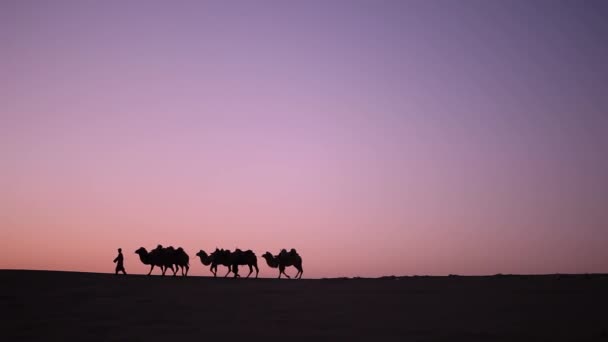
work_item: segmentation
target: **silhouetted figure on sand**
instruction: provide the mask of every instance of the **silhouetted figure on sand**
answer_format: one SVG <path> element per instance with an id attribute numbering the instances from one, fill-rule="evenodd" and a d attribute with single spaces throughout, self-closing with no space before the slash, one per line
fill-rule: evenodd
<path id="1" fill-rule="evenodd" d="M 298 272 L 295 277 L 296 279 L 300 279 L 303 273 L 302 260 L 300 256 L 295 249 L 291 249 L 288 253 L 285 249 L 282 249 L 279 255 L 274 256 L 269 252 L 267 252 L 261 256 L 266 260 L 269 267 L 274 268 L 279 268 L 279 279 L 283 273 L 287 278 L 291 278 L 284 272 L 286 267 L 293 266 L 298 270 Z"/>
<path id="2" fill-rule="evenodd" d="M 117 264 L 116 265 L 115 274 L 118 274 L 119 272 L 123 272 L 123 274 L 127 274 L 123 264 L 124 260 L 124 259 L 121 248 L 118 248 L 118 256 L 112 261 Z"/>

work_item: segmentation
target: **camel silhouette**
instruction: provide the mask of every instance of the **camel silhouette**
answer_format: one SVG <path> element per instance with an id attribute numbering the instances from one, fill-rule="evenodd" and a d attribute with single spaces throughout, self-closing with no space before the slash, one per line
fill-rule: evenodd
<path id="1" fill-rule="evenodd" d="M 207 254 L 204 250 L 200 250 L 196 255 L 200 258 L 202 264 L 206 266 L 210 266 L 210 270 L 215 278 L 217 275 L 217 266 L 220 265 L 226 266 L 228 270 L 224 277 L 226 277 L 232 272 L 234 273 L 234 277 L 241 277 L 238 273 L 238 265 L 247 265 L 250 271 L 247 278 L 253 273 L 254 268 L 256 272 L 256 278 L 258 277 L 259 269 L 257 263 L 257 258 L 255 254 L 252 250 L 243 251 L 237 248 L 233 253 L 229 250 L 220 249 L 216 248 L 211 254 Z"/>
<path id="2" fill-rule="evenodd" d="M 228 275 L 232 270 L 232 265 L 228 257 L 226 257 L 226 251 L 228 250 L 220 249 L 216 248 L 216 250 L 210 254 L 210 259 L 212 260 L 212 264 L 211 268 L 215 269 L 214 270 L 214 277 L 217 270 L 217 266 L 220 265 L 227 266 L 228 270 L 224 277 L 227 277 Z"/>
<path id="3" fill-rule="evenodd" d="M 207 254 L 204 250 L 200 250 L 196 255 L 200 258 L 201 262 L 203 265 L 207 266 L 211 265 L 210 270 L 213 274 L 215 278 L 217 275 L 217 264 L 218 263 L 214 262 L 214 257 L 210 255 Z M 228 264 L 228 271 L 225 276 L 226 277 L 230 272 L 230 267 Z"/>
<path id="4" fill-rule="evenodd" d="M 266 260 L 269 267 L 274 268 L 279 268 L 279 280 L 283 274 L 288 278 L 292 278 L 285 273 L 285 268 L 290 266 L 294 266 L 298 271 L 294 278 L 297 279 L 301 279 L 303 272 L 302 263 L 302 259 L 295 249 L 291 249 L 288 253 L 286 249 L 282 249 L 278 255 L 274 256 L 268 251 L 261 256 Z"/>
<path id="5" fill-rule="evenodd" d="M 175 266 L 175 270 L 173 276 L 176 276 L 177 272 L 181 269 L 182 276 L 187 276 L 189 269 L 189 258 L 188 254 L 184 251 L 182 247 L 175 248 L 170 246 L 164 250 L 164 254 L 167 259 Z"/>
<path id="6" fill-rule="evenodd" d="M 149 252 L 144 247 L 140 247 L 135 253 L 138 254 L 143 264 L 152 265 L 148 274 L 150 276 L 155 266 L 161 267 L 162 276 L 166 274 L 167 269 L 171 269 L 174 277 L 181 266 L 182 276 L 187 276 L 189 268 L 189 257 L 185 251 L 180 246 L 177 250 L 171 246 L 163 249 L 162 245 L 158 245 L 157 247 Z"/>
<path id="7" fill-rule="evenodd" d="M 238 265 L 247 265 L 250 271 L 247 277 L 248 279 L 253 272 L 254 267 L 255 268 L 256 274 L 257 279 L 259 271 L 257 264 L 257 258 L 255 254 L 252 250 L 246 250 L 244 251 L 237 248 L 233 253 L 229 250 L 217 249 L 212 253 L 210 257 L 215 264 L 221 264 L 227 266 L 229 270 L 227 274 L 231 271 L 233 272 L 235 278 L 240 277 L 238 273 Z"/>

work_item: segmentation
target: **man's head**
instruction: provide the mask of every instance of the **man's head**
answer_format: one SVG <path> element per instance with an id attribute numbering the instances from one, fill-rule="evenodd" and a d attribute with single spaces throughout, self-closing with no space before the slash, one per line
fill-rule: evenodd
<path id="1" fill-rule="evenodd" d="M 121 253 L 122 251 L 122 249 L 120 248 L 118 248 L 118 252 Z"/>

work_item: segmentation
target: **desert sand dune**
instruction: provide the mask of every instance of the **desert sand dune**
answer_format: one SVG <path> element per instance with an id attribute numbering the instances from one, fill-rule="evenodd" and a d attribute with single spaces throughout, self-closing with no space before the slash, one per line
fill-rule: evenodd
<path id="1" fill-rule="evenodd" d="M 580 276 L 411 277 L 375 279 L 304 279 L 300 281 L 271 279 L 230 279 L 203 277 L 118 276 L 107 274 L 0 270 L 1 295 L 0 306 L 3 312 L 3 341 L 81 340 L 86 341 L 207 341 L 217 338 L 232 340 L 239 338 L 335 337 L 344 340 L 366 340 L 399 337 L 411 341 L 599 341 L 608 339 L 608 277 L 600 275 Z"/>

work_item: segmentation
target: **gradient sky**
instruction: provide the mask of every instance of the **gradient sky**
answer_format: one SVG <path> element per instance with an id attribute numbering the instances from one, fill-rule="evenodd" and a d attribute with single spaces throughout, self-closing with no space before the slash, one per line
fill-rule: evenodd
<path id="1" fill-rule="evenodd" d="M 191 257 L 192 275 L 210 275 L 194 255 L 199 249 L 230 248 L 253 249 L 258 255 L 296 247 L 304 259 L 304 277 L 526 273 L 608 272 L 608 2 L 602 1 L 29 1 L 3 0 L 0 6 L 0 268 L 67 270 L 113 272 L 116 248 L 123 247 L 127 272 L 142 273 L 147 271 L 133 252 L 140 246 L 151 248 L 159 244 L 185 247 Z M 275 277 L 279 272 L 262 265 L 261 276 Z"/>

